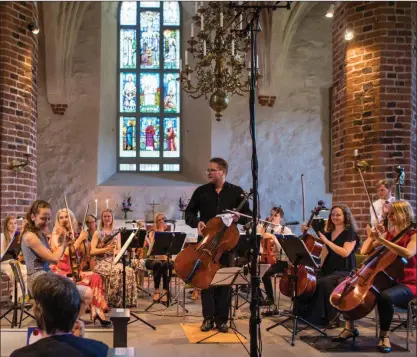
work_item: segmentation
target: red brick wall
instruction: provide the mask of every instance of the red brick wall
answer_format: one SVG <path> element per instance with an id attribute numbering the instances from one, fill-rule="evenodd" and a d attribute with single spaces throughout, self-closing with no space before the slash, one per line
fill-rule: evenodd
<path id="1" fill-rule="evenodd" d="M 380 179 L 396 177 L 394 167 L 402 164 L 406 173 L 406 180 L 403 189 L 403 198 L 410 201 L 416 210 L 416 154 L 417 150 L 416 135 L 416 4 L 409 2 L 343 2 L 336 8 L 333 23 L 333 110 L 332 114 L 333 182 L 333 202 L 345 202 L 349 205 L 361 229 L 370 220 L 369 205 L 358 173 L 354 166 L 353 150 L 358 148 L 361 159 L 368 161 L 371 167 L 370 171 L 364 174 L 367 185 L 371 193 L 375 194 L 374 184 Z M 344 33 L 348 26 L 354 30 L 355 38 L 349 42 L 344 40 Z"/>
<path id="2" fill-rule="evenodd" d="M 30 23 L 38 22 L 38 8 L 36 2 L 0 2 L 0 102 L 1 118 L 0 129 L 1 159 L 1 223 L 7 215 L 22 215 L 27 211 L 28 207 L 36 197 L 37 182 L 36 147 L 37 95 L 38 37 L 26 28 Z M 27 145 L 31 148 L 32 154 L 29 165 L 21 172 L 11 171 L 8 167 L 12 159 L 23 160 Z"/>

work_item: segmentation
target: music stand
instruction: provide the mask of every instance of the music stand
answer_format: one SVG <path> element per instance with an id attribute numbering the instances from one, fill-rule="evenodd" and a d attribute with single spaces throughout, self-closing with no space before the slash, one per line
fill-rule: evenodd
<path id="1" fill-rule="evenodd" d="M 149 251 L 148 256 L 167 255 L 168 273 L 169 282 L 172 277 L 172 268 L 171 270 L 172 263 L 171 259 L 172 255 L 176 255 L 182 250 L 186 236 L 186 233 L 178 232 L 155 232 L 153 243 Z M 158 300 L 152 302 L 144 311 L 148 311 L 151 307 L 157 303 L 161 304 L 167 307 L 167 308 L 176 304 L 180 305 L 185 309 L 180 303 L 178 299 L 176 299 L 171 302 L 170 285 L 169 283 L 167 292 L 161 295 Z M 165 296 L 167 296 L 167 300 L 166 304 L 160 300 Z"/>
<path id="2" fill-rule="evenodd" d="M 243 268 L 239 267 L 226 267 L 218 270 L 213 278 L 212 282 L 210 283 L 210 287 L 223 286 L 227 286 L 231 288 L 232 291 L 232 285 L 241 285 L 248 284 L 249 282 Z M 242 333 L 237 330 L 233 315 L 232 294 L 230 294 L 229 303 L 229 316 L 228 320 L 229 324 L 229 327 L 237 337 L 239 341 L 248 353 L 249 354 L 248 350 L 239 336 L 240 335 L 246 339 L 246 338 Z M 215 336 L 221 332 L 218 331 L 213 334 L 204 338 L 196 343 L 201 343 L 214 336 Z"/>
<path id="3" fill-rule="evenodd" d="M 16 273 L 13 274 L 14 284 L 14 291 L 13 289 L 14 300 L 12 306 L 4 313 L 0 316 L 0 320 L 4 318 L 11 323 L 12 328 L 18 325 L 17 318 L 18 310 L 21 310 L 21 315 L 20 319 L 19 328 L 20 328 L 22 321 L 29 317 L 35 319 L 33 315 L 28 312 L 25 307 L 25 291 L 26 290 L 22 289 L 22 304 L 18 306 L 18 284 L 20 284 L 16 277 Z M 11 241 L 5 251 L 0 260 L 1 262 L 9 260 L 16 260 L 18 263 L 18 256 L 21 250 L 21 245 L 18 238 L 17 234 Z M 13 311 L 13 316 L 11 322 L 6 316 Z M 22 320 L 23 313 L 27 316 Z M 20 276 L 23 281 L 23 276 L 20 275 Z M 11 265 L 13 264 L 11 261 Z"/>
<path id="4" fill-rule="evenodd" d="M 291 347 L 295 345 L 295 339 L 298 332 L 297 327 L 298 319 L 314 329 L 322 335 L 327 336 L 327 334 L 312 324 L 301 317 L 298 316 L 298 300 L 297 285 L 298 265 L 304 265 L 310 267 L 316 268 L 318 267 L 309 251 L 302 240 L 293 235 L 276 235 L 277 238 L 281 246 L 294 268 L 294 275 L 290 276 L 290 278 L 293 282 L 293 288 L 292 294 L 293 308 L 289 317 L 265 329 L 269 331 L 274 328 L 281 325 L 283 326 L 292 333 Z M 289 320 L 293 321 L 292 331 L 283 324 Z"/>
<path id="5" fill-rule="evenodd" d="M 121 258 L 122 260 L 123 267 L 122 272 L 122 295 L 123 309 L 126 309 L 126 258 L 125 254 L 130 245 L 135 238 L 140 232 L 140 229 L 136 229 L 138 230 L 132 232 L 129 237 L 121 248 L 117 255 L 114 259 L 112 264 L 114 266 L 118 263 Z M 135 320 L 129 322 L 129 324 L 138 321 L 138 320 L 142 322 L 153 329 L 156 330 L 155 326 L 144 320 L 131 311 L 129 315 L 134 316 Z"/>

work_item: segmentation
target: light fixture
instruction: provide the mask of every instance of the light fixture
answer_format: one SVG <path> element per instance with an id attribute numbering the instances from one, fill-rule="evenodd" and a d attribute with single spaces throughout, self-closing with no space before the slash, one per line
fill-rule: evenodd
<path id="1" fill-rule="evenodd" d="M 349 28 L 347 28 L 345 32 L 345 36 L 344 36 L 346 41 L 349 41 L 353 39 L 354 37 L 354 33 L 353 29 Z"/>
<path id="2" fill-rule="evenodd" d="M 333 18 L 334 14 L 335 5 L 333 4 L 331 4 L 328 9 L 325 16 L 327 18 Z"/>
<path id="3" fill-rule="evenodd" d="M 28 29 L 34 34 L 36 35 L 38 34 L 40 30 L 38 25 L 36 23 L 32 23 L 28 25 Z"/>
<path id="4" fill-rule="evenodd" d="M 26 158 L 25 159 L 24 161 L 15 159 L 13 159 L 9 165 L 9 169 L 15 172 L 21 172 L 29 163 L 29 158 L 32 156 L 31 151 L 29 145 L 27 147 L 27 152 L 22 155 Z"/>
<path id="5" fill-rule="evenodd" d="M 211 1 L 206 3 L 200 2 L 195 2 L 195 14 L 192 19 L 191 30 L 191 37 L 187 42 L 189 46 L 185 52 L 185 68 L 182 68 L 179 80 L 182 85 L 182 89 L 194 99 L 204 96 L 209 102 L 211 108 L 215 111 L 218 122 L 222 116 L 222 112 L 228 107 L 231 97 L 236 94 L 241 96 L 249 92 L 250 74 L 250 64 L 247 60 L 250 48 L 250 38 L 244 28 L 244 24 L 248 10 L 242 8 L 236 9 L 231 2 L 223 2 Z M 193 58 L 193 67 L 188 62 L 188 55 Z M 199 29 L 198 33 L 194 33 L 195 28 Z M 261 77 L 257 71 L 257 80 Z"/>

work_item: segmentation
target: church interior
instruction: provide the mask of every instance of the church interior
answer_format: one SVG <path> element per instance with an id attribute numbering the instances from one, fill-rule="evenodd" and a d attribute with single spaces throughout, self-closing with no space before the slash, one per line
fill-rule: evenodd
<path id="1" fill-rule="evenodd" d="M 416 354 L 416 227 L 414 214 L 417 210 L 417 2 L 408 1 L 221 1 L 124 1 L 4 1 L 0 2 L 1 201 L 1 357 L 34 343 L 37 320 L 34 296 L 40 257 L 30 237 L 35 237 L 52 258 L 62 248 L 72 274 L 66 274 L 57 259 L 45 258 L 46 271 L 74 279 L 81 297 L 81 337 L 100 341 L 108 346 L 108 356 L 233 356 L 317 355 L 388 353 Z M 389 289 L 403 287 L 410 298 L 401 303 L 383 300 L 384 294 L 360 275 L 368 264 L 382 276 L 398 257 L 406 261 Z M 291 252 L 305 249 L 312 264 L 318 302 L 296 302 L 297 268 L 301 256 Z M 363 285 L 376 297 L 369 312 L 355 319 L 328 297 L 344 299 L 351 303 Z M 206 250 L 235 228 L 234 264 L 224 263 Z M 294 323 L 295 305 L 310 310 L 326 309 L 325 324 Z M 221 267 L 205 286 L 196 283 L 202 257 L 220 261 Z M 202 299 L 227 302 L 226 321 L 208 315 Z M 349 261 L 328 294 L 319 282 L 326 277 L 325 260 L 335 274 L 340 263 Z M 378 245 L 396 256 L 381 269 L 367 259 Z M 183 253 L 203 246 L 201 257 L 184 276 L 180 272 Z M 84 256 L 89 265 L 84 269 L 74 269 L 71 250 L 83 236 Z M 221 270 L 237 269 L 229 287 L 223 288 Z M 386 329 L 382 306 L 385 302 L 393 312 Z M 206 223 L 219 218 L 223 228 L 209 235 L 213 226 Z M 321 247 L 318 256 L 308 244 L 307 235 Z M 286 274 L 292 291 L 284 294 L 282 282 Z M 246 192 L 255 189 L 255 195 L 239 206 Z M 48 211 L 48 224 L 37 221 L 43 211 Z M 245 238 L 248 245 L 241 257 L 235 247 L 243 247 Z M 348 238 L 339 245 L 339 232 L 347 232 Z M 231 286 L 231 299 L 219 297 Z M 237 190 L 241 193 L 233 203 L 229 199 Z M 350 299 L 351 284 L 359 284 Z M 267 329 L 287 317 L 287 323 Z M 265 254 L 272 244 L 271 262 Z M 114 249 L 107 255 L 108 241 Z M 240 273 L 244 282 L 234 282 Z M 205 289 L 216 291 L 210 298 Z M 64 236 L 73 243 L 61 243 Z M 92 291 L 90 303 L 83 304 Z M 250 256 L 259 249 L 259 258 Z"/>

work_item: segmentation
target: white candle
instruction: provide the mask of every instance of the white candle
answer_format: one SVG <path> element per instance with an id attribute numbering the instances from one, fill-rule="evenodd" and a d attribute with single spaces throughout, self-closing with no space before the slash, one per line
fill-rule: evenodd
<path id="1" fill-rule="evenodd" d="M 222 29 L 223 25 L 223 12 L 220 12 L 220 26 Z"/>
<path id="2" fill-rule="evenodd" d="M 198 3 L 199 2 L 195 1 L 195 14 L 199 13 L 198 12 Z"/>
<path id="3" fill-rule="evenodd" d="M 206 42 L 204 39 L 203 44 L 203 55 L 206 56 Z"/>
<path id="4" fill-rule="evenodd" d="M 256 67 L 258 70 L 259 66 L 259 58 L 257 54 L 256 59 Z"/>
<path id="5" fill-rule="evenodd" d="M 106 199 L 106 207 L 108 210 L 109 206 L 109 199 Z"/>
<path id="6" fill-rule="evenodd" d="M 211 40 L 213 44 L 215 41 L 215 35 L 216 35 L 215 31 L 212 31 L 211 36 Z"/>
<path id="7" fill-rule="evenodd" d="M 182 72 L 182 59 L 180 59 L 179 62 L 180 69 Z"/>
<path id="8" fill-rule="evenodd" d="M 232 56 L 234 56 L 235 49 L 235 45 L 234 40 L 232 40 L 231 47 Z"/>
<path id="9" fill-rule="evenodd" d="M 243 26 L 243 17 L 242 12 L 239 17 L 239 29 L 242 30 Z"/>
<path id="10" fill-rule="evenodd" d="M 185 50 L 185 65 L 188 65 L 188 52 L 189 51 Z"/>
<path id="11" fill-rule="evenodd" d="M 28 144 L 27 147 L 27 154 L 30 155 L 31 154 L 30 150 L 30 146 Z"/>
<path id="12" fill-rule="evenodd" d="M 194 23 L 192 23 L 191 26 L 191 37 L 194 37 Z"/>
<path id="13" fill-rule="evenodd" d="M 204 16 L 205 15 L 201 14 L 201 31 L 204 31 Z"/>
<path id="14" fill-rule="evenodd" d="M 204 1 L 201 1 L 200 4 L 201 7 L 205 6 L 204 5 Z"/>
<path id="15" fill-rule="evenodd" d="M 98 211 L 98 199 L 95 199 L 95 216 L 97 219 Z"/>
<path id="16" fill-rule="evenodd" d="M 358 155 L 358 149 L 355 149 L 354 152 L 354 157 L 357 157 Z"/>

